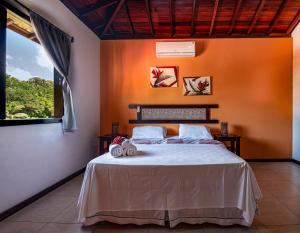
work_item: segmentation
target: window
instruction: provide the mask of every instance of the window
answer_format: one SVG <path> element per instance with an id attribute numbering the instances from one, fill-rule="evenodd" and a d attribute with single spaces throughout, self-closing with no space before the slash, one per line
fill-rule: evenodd
<path id="1" fill-rule="evenodd" d="M 4 6 L 0 5 L 0 126 L 3 121 L 9 122 L 15 120 L 31 120 L 29 122 L 38 122 L 34 119 L 47 119 L 58 118 L 62 116 L 62 98 L 60 77 L 59 73 L 55 70 L 53 65 L 35 35 L 28 19 L 25 19 L 10 9 L 6 9 Z"/>

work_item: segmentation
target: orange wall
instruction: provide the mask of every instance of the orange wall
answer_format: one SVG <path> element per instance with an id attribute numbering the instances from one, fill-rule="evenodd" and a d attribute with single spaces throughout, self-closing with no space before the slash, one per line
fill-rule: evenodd
<path id="1" fill-rule="evenodd" d="M 102 134 L 111 132 L 111 121 L 120 121 L 120 131 L 130 133 L 132 126 L 128 124 L 128 119 L 135 119 L 135 111 L 127 109 L 129 103 L 147 104 L 190 104 L 195 103 L 200 104 L 215 103 L 219 104 L 219 109 L 212 110 L 212 117 L 224 121 L 228 121 L 230 133 L 235 133 L 241 135 L 241 153 L 244 158 L 291 158 L 292 136 L 292 38 L 279 38 L 277 39 L 221 39 L 197 40 L 197 56 L 193 58 L 156 58 L 155 51 L 155 40 L 135 40 L 101 41 L 101 79 L 100 83 L 101 93 L 101 117 L 100 122 Z M 179 66 L 179 88 L 150 88 L 149 81 L 149 70 L 151 66 Z M 200 75 L 212 75 L 212 86 L 213 94 L 209 96 L 182 96 L 183 76 L 198 76 Z M 172 134 L 176 133 L 179 125 L 166 125 Z M 211 124 L 211 128 L 218 129 L 219 125 Z"/>

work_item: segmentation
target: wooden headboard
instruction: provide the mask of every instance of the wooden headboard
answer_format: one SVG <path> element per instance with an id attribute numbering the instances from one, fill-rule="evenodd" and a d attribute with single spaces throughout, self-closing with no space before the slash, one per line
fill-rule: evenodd
<path id="1" fill-rule="evenodd" d="M 129 124 L 154 124 L 159 123 L 166 124 L 189 123 L 216 123 L 220 122 L 216 119 L 211 119 L 211 115 L 210 108 L 218 108 L 218 104 L 202 104 L 194 105 L 196 104 L 190 105 L 155 105 L 133 104 L 129 104 L 129 109 L 136 109 L 137 116 L 136 120 L 129 120 Z"/>

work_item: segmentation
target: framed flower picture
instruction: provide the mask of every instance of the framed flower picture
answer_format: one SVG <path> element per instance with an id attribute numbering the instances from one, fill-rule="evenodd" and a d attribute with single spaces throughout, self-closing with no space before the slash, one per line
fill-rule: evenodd
<path id="1" fill-rule="evenodd" d="M 183 94 L 184 96 L 201 95 L 210 95 L 211 93 L 211 77 L 209 76 L 202 76 L 198 77 L 184 77 L 183 80 L 184 84 L 183 89 Z"/>
<path id="2" fill-rule="evenodd" d="M 177 79 L 177 67 L 175 66 L 166 66 L 162 67 L 151 67 L 150 70 L 150 83 L 151 87 L 155 88 L 164 87 L 176 87 L 178 86 Z"/>

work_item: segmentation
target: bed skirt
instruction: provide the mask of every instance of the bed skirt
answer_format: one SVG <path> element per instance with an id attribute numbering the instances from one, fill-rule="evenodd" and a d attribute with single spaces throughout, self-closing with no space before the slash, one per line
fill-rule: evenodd
<path id="1" fill-rule="evenodd" d="M 231 225 L 235 224 L 250 226 L 258 209 L 258 201 L 263 197 L 251 167 L 244 160 L 218 145 L 196 144 L 159 144 L 157 145 L 137 145 L 139 150 L 147 153 L 140 156 L 130 156 L 117 159 L 107 153 L 90 161 L 87 166 L 78 202 L 79 210 L 78 221 L 90 225 L 99 221 L 108 221 L 123 224 L 131 223 L 138 224 L 153 224 L 164 225 L 167 220 L 172 228 L 181 222 L 192 223 L 215 223 L 221 225 Z"/>
<path id="2" fill-rule="evenodd" d="M 106 221 L 119 224 L 134 224 L 138 225 L 153 224 L 163 226 L 168 224 L 172 228 L 181 223 L 196 224 L 211 223 L 225 226 L 230 225 L 237 224 L 250 227 L 251 223 L 247 223 L 243 217 L 243 212 L 236 208 L 226 208 L 218 209 L 220 208 L 211 209 L 205 208 L 207 209 L 180 210 L 164 211 L 160 210 L 142 211 L 103 211 L 93 216 L 88 217 L 83 221 L 84 225 L 92 225 L 99 222 Z"/>

